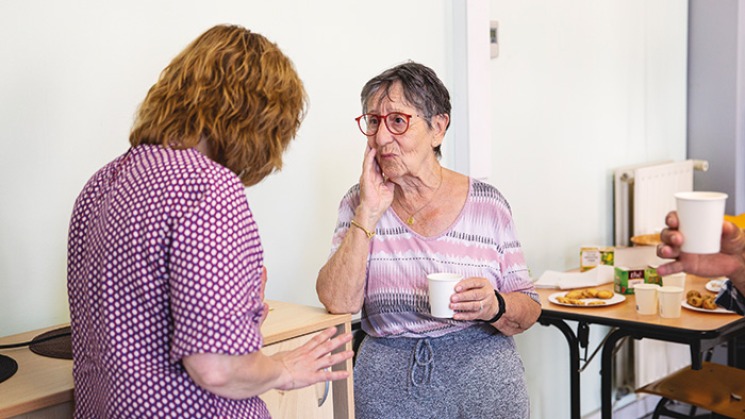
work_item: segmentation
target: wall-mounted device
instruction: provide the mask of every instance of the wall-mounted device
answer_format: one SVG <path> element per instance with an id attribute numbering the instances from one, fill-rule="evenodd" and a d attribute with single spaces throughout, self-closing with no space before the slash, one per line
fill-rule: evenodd
<path id="1" fill-rule="evenodd" d="M 490 23 L 490 30 L 489 34 L 490 40 L 490 58 L 496 58 L 499 52 L 498 35 L 498 21 L 492 20 Z"/>

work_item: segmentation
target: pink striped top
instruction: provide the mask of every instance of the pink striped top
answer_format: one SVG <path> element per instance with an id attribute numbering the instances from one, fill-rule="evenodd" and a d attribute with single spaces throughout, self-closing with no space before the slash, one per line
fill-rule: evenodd
<path id="1" fill-rule="evenodd" d="M 468 197 L 462 211 L 453 224 L 438 236 L 424 237 L 413 231 L 389 208 L 377 224 L 370 248 L 361 326 L 366 333 L 378 337 L 437 337 L 472 326 L 474 322 L 435 318 L 430 315 L 426 275 L 433 272 L 450 272 L 461 273 L 466 277 L 486 277 L 500 293 L 523 292 L 540 302 L 529 275 L 508 202 L 495 187 L 471 178 Z M 359 185 L 354 185 L 341 200 L 337 225 L 332 242 L 332 254 L 337 250 L 350 225 L 350 221 L 360 200 Z"/>

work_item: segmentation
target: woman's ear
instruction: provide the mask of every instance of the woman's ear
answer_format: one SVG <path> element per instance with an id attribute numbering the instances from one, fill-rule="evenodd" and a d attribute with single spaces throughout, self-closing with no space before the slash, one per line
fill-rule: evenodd
<path id="1" fill-rule="evenodd" d="M 433 136 L 432 148 L 439 146 L 443 142 L 444 136 L 448 126 L 449 122 L 449 115 L 445 114 L 437 114 L 439 115 L 434 115 L 431 119 L 432 130 L 434 135 Z"/>

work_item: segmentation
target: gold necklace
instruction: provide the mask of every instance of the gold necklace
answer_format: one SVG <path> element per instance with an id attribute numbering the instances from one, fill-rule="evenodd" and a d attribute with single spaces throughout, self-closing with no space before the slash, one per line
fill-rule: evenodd
<path id="1" fill-rule="evenodd" d="M 440 166 L 440 180 L 438 186 L 429 201 L 428 201 L 422 206 L 417 210 L 411 214 L 406 220 L 406 222 L 409 226 L 413 226 L 416 221 L 414 217 L 425 208 L 433 201 L 437 194 L 443 182 L 442 166 Z"/>

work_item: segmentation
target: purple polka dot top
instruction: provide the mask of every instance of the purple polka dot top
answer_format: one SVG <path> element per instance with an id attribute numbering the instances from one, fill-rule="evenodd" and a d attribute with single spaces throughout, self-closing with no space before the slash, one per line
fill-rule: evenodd
<path id="1" fill-rule="evenodd" d="M 260 276 L 264 258 L 259 235 L 248 205 L 243 186 L 232 172 L 193 149 L 175 150 L 157 146 L 143 145 L 132 149 L 98 171 L 88 182 L 76 200 L 69 228 L 68 253 L 68 290 L 72 329 L 75 418 L 268 418 L 269 414 L 263 402 L 257 397 L 241 400 L 223 399 L 197 386 L 183 368 L 181 358 L 195 353 L 246 354 L 259 350 L 262 345 L 259 321 L 261 313 Z"/>

